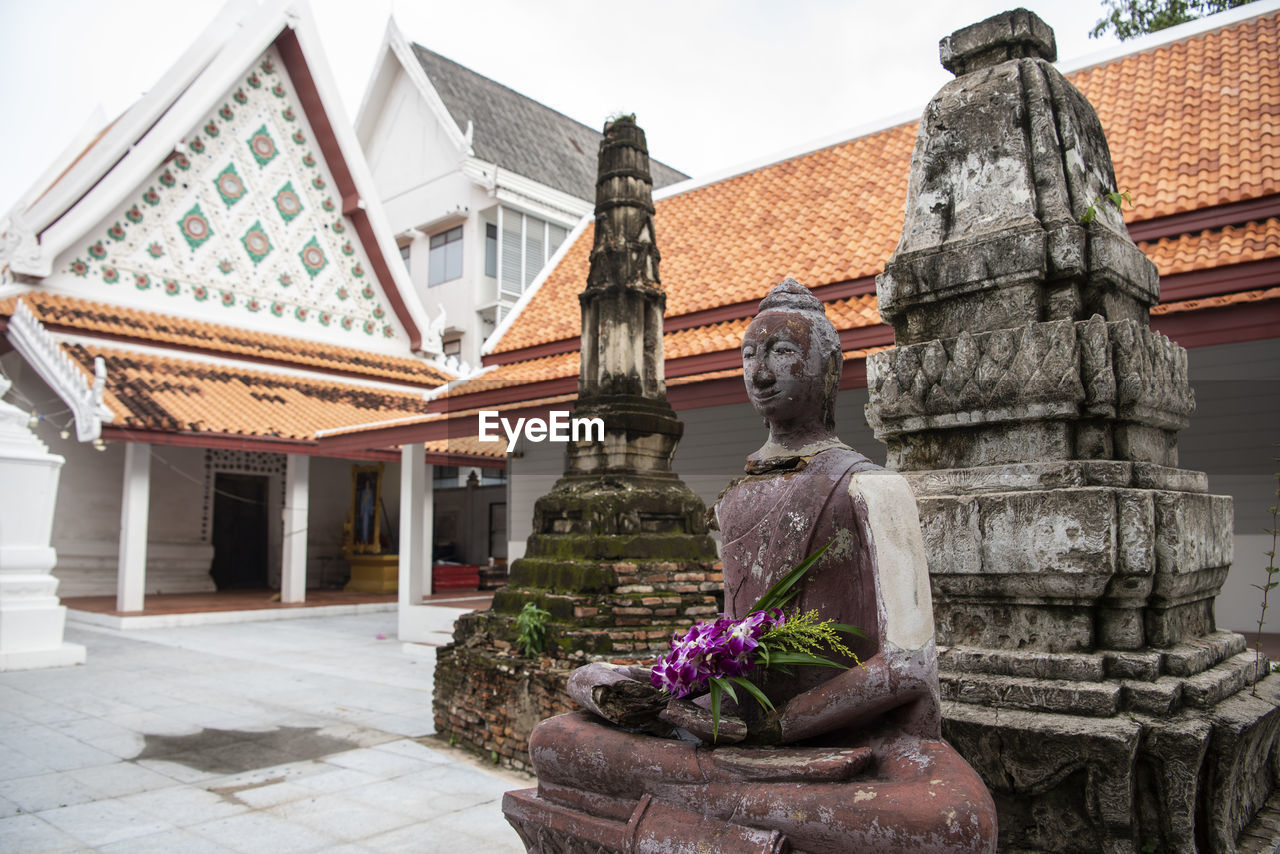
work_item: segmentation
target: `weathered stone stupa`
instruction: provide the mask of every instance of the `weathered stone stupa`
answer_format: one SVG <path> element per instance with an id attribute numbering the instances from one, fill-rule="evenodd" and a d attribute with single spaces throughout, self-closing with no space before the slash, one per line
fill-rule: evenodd
<path id="1" fill-rule="evenodd" d="M 524 557 L 513 563 L 507 587 L 496 594 L 491 610 L 466 615 L 458 621 L 453 643 L 439 651 L 434 705 L 436 729 L 527 768 L 526 738 L 539 719 L 573 708 L 564 691 L 569 666 L 583 663 L 585 657 L 647 658 L 666 648 L 673 632 L 720 609 L 715 595 L 723 588 L 715 546 L 707 530 L 705 504 L 672 472 L 671 461 L 684 428 L 666 399 L 663 351 L 664 292 L 659 279 L 649 162 L 644 133 L 629 116 L 606 123 L 599 158 L 594 240 L 587 286 L 580 296 L 583 329 L 578 399 L 572 417 L 603 419 L 604 441 L 573 441 L 567 446 L 565 475 L 535 505 L 533 528 Z M 535 662 L 508 652 L 515 637 L 514 618 L 528 601 L 549 612 L 547 657 Z"/>
<path id="2" fill-rule="evenodd" d="M 879 309 L 895 329 L 896 347 L 868 358 L 869 420 L 888 447 L 888 465 L 907 474 L 918 497 L 932 583 L 946 720 L 944 733 L 984 778 L 998 804 L 1001 850 L 1024 852 L 1224 852 L 1273 849 L 1278 833 L 1254 821 L 1279 779 L 1280 682 L 1235 633 L 1216 631 L 1213 606 L 1233 557 L 1231 499 L 1208 494 L 1206 475 L 1177 468 L 1177 435 L 1194 409 L 1185 351 L 1148 327 L 1148 309 L 1159 300 L 1157 272 L 1129 238 L 1120 213 L 1105 195 L 1117 189 L 1107 143 L 1093 106 L 1056 70 L 1053 31 L 1033 14 L 1020 8 L 960 30 L 941 42 L 942 65 L 957 75 L 926 107 L 913 156 L 903 237 L 878 281 Z"/>

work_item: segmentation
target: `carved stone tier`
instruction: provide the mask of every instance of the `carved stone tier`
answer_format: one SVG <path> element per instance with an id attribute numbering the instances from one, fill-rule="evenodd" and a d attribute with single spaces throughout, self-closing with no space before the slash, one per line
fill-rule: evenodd
<path id="1" fill-rule="evenodd" d="M 1240 635 L 1215 630 L 1213 604 L 1232 563 L 1231 498 L 1209 494 L 1206 475 L 1177 468 L 1177 436 L 1194 410 L 1185 351 L 1148 327 L 1147 309 L 1159 299 L 1155 269 L 1128 237 L 1118 209 L 1104 197 L 1116 189 L 1107 143 L 1092 107 L 1053 67 L 1053 32 L 1030 12 L 1016 9 L 959 31 L 941 43 L 943 64 L 959 75 L 927 106 L 915 146 L 902 239 L 877 282 L 881 313 L 895 326 L 896 347 L 868 358 L 869 422 L 888 447 L 888 465 L 905 473 L 917 497 L 931 576 L 946 735 L 986 781 L 998 805 L 1001 849 L 1022 852 L 1234 852 L 1239 839 L 1263 837 L 1251 823 L 1280 779 L 1280 682 Z"/>
<path id="2" fill-rule="evenodd" d="M 1139 463 L 1072 461 L 909 473 L 917 497 L 930 565 L 939 643 L 1053 652 L 1166 646 L 1213 631 L 1213 601 L 1232 561 L 1231 498 L 1205 494 L 1203 474 Z"/>
<path id="3" fill-rule="evenodd" d="M 868 419 L 878 437 L 888 445 L 890 466 L 906 471 L 1049 460 L 1115 459 L 1177 465 L 1176 432 L 1186 426 L 1195 404 L 1187 379 L 1186 351 L 1144 324 L 1129 320 L 1107 323 L 1098 314 L 1086 321 L 1051 321 L 900 346 L 868 356 Z"/>

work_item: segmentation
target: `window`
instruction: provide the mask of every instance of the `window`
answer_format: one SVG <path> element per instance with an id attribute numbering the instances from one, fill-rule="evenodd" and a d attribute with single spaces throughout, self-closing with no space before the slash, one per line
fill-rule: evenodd
<path id="1" fill-rule="evenodd" d="M 485 258 L 485 276 L 492 277 L 497 277 L 497 248 L 498 244 L 497 235 L 497 226 L 491 223 L 486 225 Z"/>
<path id="2" fill-rule="evenodd" d="M 400 254 L 405 267 L 406 271 L 410 271 L 411 244 L 407 244 L 399 248 Z"/>
<path id="3" fill-rule="evenodd" d="M 459 467 L 455 466 L 433 466 L 433 481 L 452 481 L 455 485 L 459 475 Z"/>
<path id="4" fill-rule="evenodd" d="M 445 340 L 442 342 L 443 352 L 444 356 L 456 355 L 460 355 L 461 351 L 461 337 Z"/>
<path id="5" fill-rule="evenodd" d="M 462 245 L 463 229 L 461 225 L 445 232 L 431 236 L 430 240 L 428 285 L 433 286 L 459 278 L 462 274 Z"/>
<path id="6" fill-rule="evenodd" d="M 499 284 L 500 295 L 518 297 L 540 272 L 547 261 L 565 239 L 567 232 L 564 228 L 508 208 L 502 209 L 501 257 L 502 267 Z M 498 252 L 498 236 L 494 228 L 494 255 Z"/>

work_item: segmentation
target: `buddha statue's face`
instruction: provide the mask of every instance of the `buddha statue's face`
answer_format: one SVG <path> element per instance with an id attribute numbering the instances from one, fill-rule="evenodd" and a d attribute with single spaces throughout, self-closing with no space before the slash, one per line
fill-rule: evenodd
<path id="1" fill-rule="evenodd" d="M 811 323 L 802 313 L 791 311 L 767 311 L 755 317 L 744 337 L 742 347 L 744 378 L 749 399 L 756 410 L 772 427 L 783 425 L 794 427 L 811 421 L 815 426 L 821 423 L 825 396 L 825 360 L 815 340 Z"/>

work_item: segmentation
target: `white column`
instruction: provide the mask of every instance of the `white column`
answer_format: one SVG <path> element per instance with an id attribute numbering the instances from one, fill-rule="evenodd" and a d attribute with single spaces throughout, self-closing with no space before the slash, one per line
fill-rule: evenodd
<path id="1" fill-rule="evenodd" d="M 287 457 L 285 480 L 285 506 L 283 510 L 281 581 L 281 601 L 287 603 L 305 602 L 309 496 L 309 472 L 310 456 L 291 454 Z"/>
<path id="2" fill-rule="evenodd" d="M 125 447 L 125 452 L 119 549 L 117 597 L 116 609 L 120 611 L 143 611 L 148 537 L 150 445 L 129 442 Z"/>
<path id="3" fill-rule="evenodd" d="M 403 641 L 420 641 L 428 639 L 425 633 L 441 629 L 432 626 L 427 611 L 433 610 L 422 606 L 423 597 L 431 593 L 431 552 L 433 536 L 432 470 L 425 463 L 425 450 L 422 444 L 402 445 L 401 468 L 398 601 L 398 636 Z"/>

